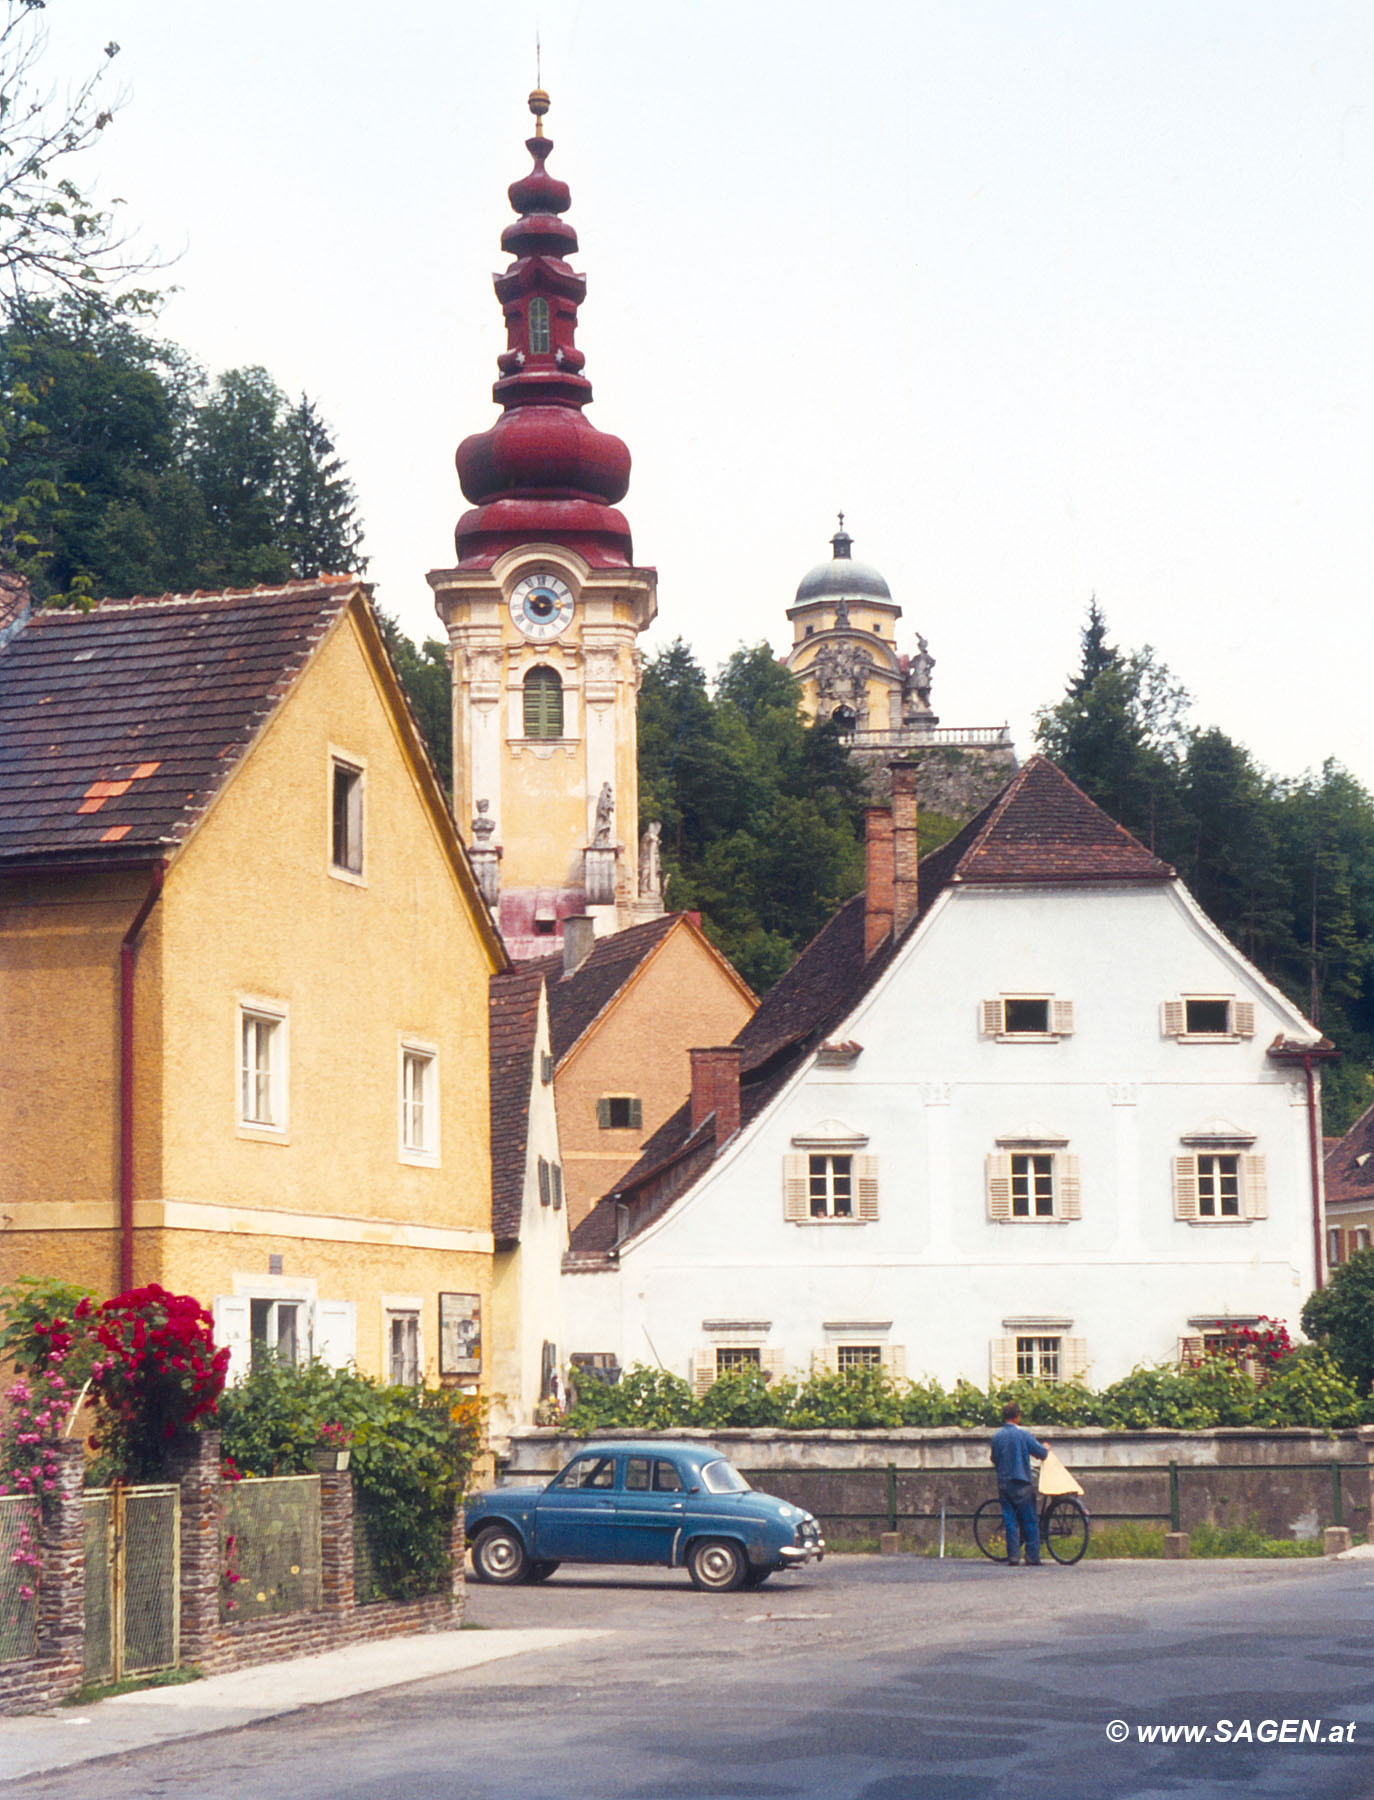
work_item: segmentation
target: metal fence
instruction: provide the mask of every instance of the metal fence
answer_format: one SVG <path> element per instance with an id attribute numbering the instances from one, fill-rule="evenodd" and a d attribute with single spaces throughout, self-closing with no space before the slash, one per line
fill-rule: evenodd
<path id="1" fill-rule="evenodd" d="M 180 1495 L 174 1483 L 141 1487 L 98 1490 L 84 1496 L 85 1590 L 85 1671 L 88 1682 L 104 1682 L 175 1666 L 179 1658 L 180 1590 Z"/>
<path id="2" fill-rule="evenodd" d="M 221 1563 L 221 1619 L 239 1619 L 320 1608 L 321 1603 L 320 1486 L 317 1475 L 242 1480 L 222 1488 L 220 1541 Z"/>
<path id="3" fill-rule="evenodd" d="M 36 1631 L 40 1514 L 38 1502 L 29 1496 L 0 1496 L 0 1661 L 32 1656 L 36 1648 Z"/>

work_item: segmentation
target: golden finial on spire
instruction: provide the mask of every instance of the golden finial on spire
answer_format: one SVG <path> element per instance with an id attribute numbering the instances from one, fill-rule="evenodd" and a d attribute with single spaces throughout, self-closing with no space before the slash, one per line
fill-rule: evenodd
<path id="1" fill-rule="evenodd" d="M 550 102 L 548 94 L 542 87 L 541 47 L 540 36 L 536 30 L 536 87 L 530 94 L 528 100 L 529 109 L 535 117 L 535 137 L 543 137 L 543 116 L 549 109 Z"/>

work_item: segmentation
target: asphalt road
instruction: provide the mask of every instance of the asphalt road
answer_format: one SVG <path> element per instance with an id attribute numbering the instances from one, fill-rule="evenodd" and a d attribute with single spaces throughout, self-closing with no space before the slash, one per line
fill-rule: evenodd
<path id="1" fill-rule="evenodd" d="M 699 1595 L 678 1575 L 561 1572 L 541 1588 L 473 1589 L 469 1617 L 476 1625 L 592 1626 L 609 1635 L 265 1723 L 7 1788 L 35 1800 L 153 1800 L 637 1800 L 1116 1800 L 1361 1800 L 1374 1790 L 1374 1562 L 1093 1563 L 1036 1571 L 904 1557 L 835 1559 L 746 1595 Z M 1210 1731 L 1211 1742 L 1140 1742 L 1138 1731 L 1155 1726 Z M 1294 1739 L 1317 1725 L 1320 1742 L 1283 1741 L 1285 1720 Z"/>

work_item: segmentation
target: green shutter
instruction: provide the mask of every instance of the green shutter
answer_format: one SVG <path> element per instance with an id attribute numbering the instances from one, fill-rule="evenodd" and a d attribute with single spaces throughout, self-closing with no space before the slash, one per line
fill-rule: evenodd
<path id="1" fill-rule="evenodd" d="M 629 1103 L 629 1124 L 631 1129 L 642 1130 L 642 1104 L 640 1098 L 632 1098 Z"/>
<path id="2" fill-rule="evenodd" d="M 609 1129 L 611 1124 L 611 1113 L 610 1100 L 607 1096 L 597 1099 L 597 1121 L 600 1129 Z"/>

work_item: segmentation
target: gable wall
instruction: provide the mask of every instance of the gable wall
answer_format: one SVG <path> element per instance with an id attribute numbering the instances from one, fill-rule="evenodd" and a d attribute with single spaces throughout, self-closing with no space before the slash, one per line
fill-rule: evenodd
<path id="1" fill-rule="evenodd" d="M 346 616 L 319 653 L 170 872 L 163 907 L 166 1058 L 161 1186 L 143 1193 L 140 1221 L 161 1234 L 161 1253 L 176 1282 L 203 1296 L 240 1291 L 282 1254 L 284 1293 L 314 1280 L 319 1298 L 347 1298 L 356 1304 L 356 1353 L 360 1367 L 377 1371 L 383 1358 L 383 1295 L 420 1297 L 425 1361 L 436 1369 L 438 1291 L 479 1292 L 485 1312 L 491 1290 L 487 986 L 491 965 L 436 828 L 425 810 L 355 624 Z M 287 1008 L 289 1117 L 279 1139 L 245 1129 L 238 1122 L 239 1002 L 246 997 Z M 440 1166 L 413 1166 L 399 1154 L 399 1086 L 402 1036 L 438 1048 Z M 331 749 L 365 766 L 364 879 L 350 882 L 330 873 Z"/>
<path id="2" fill-rule="evenodd" d="M 595 1203 L 638 1158 L 642 1144 L 681 1105 L 690 1092 L 690 1047 L 729 1044 L 754 1010 L 743 991 L 690 929 L 680 924 L 673 929 L 562 1066 L 556 1078 L 559 1119 L 567 1179 L 570 1228 L 575 1228 Z M 598 1124 L 597 1100 L 606 1095 L 637 1096 L 641 1101 L 641 1130 L 602 1129 Z"/>
<path id="3" fill-rule="evenodd" d="M 812 1069 L 661 1225 L 622 1253 L 622 1274 L 568 1276 L 571 1348 L 619 1349 L 623 1361 L 648 1360 L 645 1325 L 666 1363 L 685 1374 L 706 1318 L 771 1320 L 768 1342 L 803 1372 L 825 1339 L 824 1321 L 889 1320 L 910 1372 L 988 1380 L 990 1342 L 1013 1317 L 1063 1317 L 1087 1340 L 1093 1382 L 1114 1379 L 1136 1363 L 1172 1356 L 1192 1314 L 1262 1312 L 1296 1322 L 1312 1280 L 1311 1200 L 1301 1079 L 1266 1064 L 1265 1045 L 1296 1022 L 1219 950 L 1166 889 L 1152 886 L 1103 891 L 955 890 L 865 1006 L 835 1032 L 865 1046 L 852 1070 Z M 1220 1116 L 1254 1137 L 1268 1164 L 1269 1219 L 1245 1223 L 1189 1224 L 1174 1218 L 1171 1166 L 1182 1136 Z M 787 1224 L 783 1216 L 782 1159 L 826 1119 L 852 1127 L 879 1162 L 880 1218 L 870 1223 Z M 984 1168 L 1000 1137 L 1032 1127 L 1063 1133 L 1082 1170 L 1082 1220 L 993 1222 L 988 1216 Z M 1235 994 L 1256 1004 L 1254 1038 L 1226 1044 L 1181 1043 L 1160 1035 L 1160 1001 L 1187 991 Z M 999 1043 L 980 1035 L 978 1001 L 1006 992 L 1049 993 L 1075 1001 L 1075 1033 L 1052 1043 Z"/>

